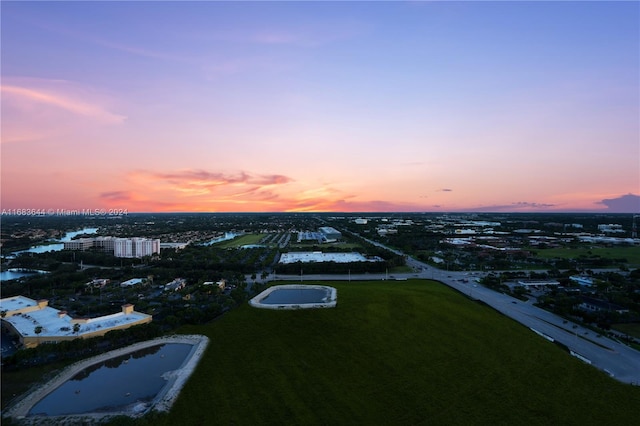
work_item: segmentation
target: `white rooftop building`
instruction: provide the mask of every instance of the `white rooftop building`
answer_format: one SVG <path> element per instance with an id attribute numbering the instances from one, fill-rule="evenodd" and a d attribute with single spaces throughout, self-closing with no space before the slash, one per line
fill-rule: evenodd
<path id="1" fill-rule="evenodd" d="M 143 283 L 146 280 L 143 278 L 133 278 L 126 281 L 120 283 L 120 287 L 130 287 L 139 284 Z"/>
<path id="2" fill-rule="evenodd" d="M 122 305 L 122 312 L 95 318 L 71 318 L 66 312 L 48 306 L 48 300 L 35 300 L 22 296 L 0 299 L 0 311 L 2 315 L 2 328 L 12 334 L 17 336 L 24 347 L 34 347 L 42 343 L 55 343 L 65 340 L 72 340 L 78 338 L 87 338 L 101 336 L 112 330 L 128 328 L 135 325 L 148 323 L 152 321 L 152 316 L 134 311 L 134 306 L 130 304 Z"/>
<path id="3" fill-rule="evenodd" d="M 312 252 L 292 252 L 288 253 L 283 253 L 280 258 L 279 263 L 286 264 L 300 262 L 304 263 L 315 262 L 332 262 L 339 263 L 362 262 L 373 262 L 383 260 L 379 258 L 368 258 L 359 253 L 352 252 L 346 253 L 334 253 Z"/>
<path id="4" fill-rule="evenodd" d="M 111 252 L 115 257 L 132 258 L 139 258 L 160 253 L 160 240 L 156 239 L 140 238 L 136 237 L 132 238 L 118 238 L 107 236 L 103 237 L 86 238 L 64 242 L 64 250 L 79 250 L 98 249 L 107 252 Z"/>
<path id="5" fill-rule="evenodd" d="M 336 241 L 342 237 L 342 234 L 337 230 L 331 227 L 321 227 L 317 230 L 323 235 L 325 241 L 328 242 L 332 242 Z"/>

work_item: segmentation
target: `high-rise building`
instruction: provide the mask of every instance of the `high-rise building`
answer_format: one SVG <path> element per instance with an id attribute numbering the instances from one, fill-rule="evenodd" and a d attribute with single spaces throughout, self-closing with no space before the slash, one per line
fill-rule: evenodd
<path id="1" fill-rule="evenodd" d="M 139 258 L 155 254 L 160 253 L 160 239 L 135 238 L 117 238 L 109 236 L 104 237 L 86 238 L 64 242 L 64 250 L 86 250 L 91 248 L 110 253 L 117 257 L 132 258 Z"/>
<path id="2" fill-rule="evenodd" d="M 139 258 L 152 255 L 160 252 L 160 239 L 133 238 L 129 239 L 119 238 L 114 241 L 114 256 L 128 258 Z"/>

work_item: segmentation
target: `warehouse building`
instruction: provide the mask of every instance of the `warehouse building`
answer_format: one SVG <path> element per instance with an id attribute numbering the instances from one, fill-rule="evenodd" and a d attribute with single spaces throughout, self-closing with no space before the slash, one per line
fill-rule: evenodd
<path id="1" fill-rule="evenodd" d="M 341 233 L 332 227 L 322 227 L 318 229 L 320 230 L 319 231 L 322 235 L 325 242 L 334 242 L 340 239 L 341 239 L 342 235 Z"/>

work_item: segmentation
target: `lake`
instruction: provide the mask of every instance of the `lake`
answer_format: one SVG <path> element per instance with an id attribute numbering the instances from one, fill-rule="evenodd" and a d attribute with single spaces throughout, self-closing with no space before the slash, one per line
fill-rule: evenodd
<path id="1" fill-rule="evenodd" d="M 48 273 L 47 271 L 29 270 L 8 269 L 10 270 L 0 272 L 0 281 L 7 281 L 17 279 L 28 276 L 32 276 L 38 274 Z"/>
<path id="2" fill-rule="evenodd" d="M 70 241 L 75 237 L 79 235 L 86 234 L 95 234 L 98 230 L 98 228 L 85 228 L 78 231 L 67 232 L 59 241 L 57 240 L 48 244 L 40 245 L 31 247 L 28 249 L 14 252 L 8 257 L 13 256 L 24 253 L 43 253 L 51 251 L 58 251 L 63 250 L 64 246 L 64 242 Z"/>

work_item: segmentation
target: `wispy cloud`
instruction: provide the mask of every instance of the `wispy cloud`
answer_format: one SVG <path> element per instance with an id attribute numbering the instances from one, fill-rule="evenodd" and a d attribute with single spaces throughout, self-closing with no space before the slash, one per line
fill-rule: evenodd
<path id="1" fill-rule="evenodd" d="M 276 211 L 301 212 L 310 211 L 425 211 L 424 206 L 412 203 L 397 203 L 378 200 L 361 200 L 355 195 L 346 193 L 334 184 L 321 183 L 309 188 L 309 183 L 297 182 L 291 177 L 280 174 L 267 174 L 244 171 L 224 172 L 195 169 L 173 171 L 159 171 L 139 170 L 129 173 L 127 179 L 128 190 L 114 190 L 102 192 L 99 197 L 101 201 L 111 206 L 138 211 Z"/>
<path id="2" fill-rule="evenodd" d="M 212 172 L 204 170 L 183 170 L 169 173 L 143 171 L 133 173 L 143 175 L 147 178 L 152 180 L 164 182 L 179 190 L 211 192 L 218 187 L 228 186 L 253 185 L 257 186 L 280 185 L 288 183 L 293 180 L 286 176 L 278 174 L 265 175 L 261 174 L 253 174 L 243 171 L 235 173 Z"/>
<path id="3" fill-rule="evenodd" d="M 308 200 L 305 202 L 296 202 L 288 211 L 298 211 L 302 212 L 307 211 L 347 212 L 420 212 L 425 211 L 425 207 L 419 204 L 391 202 L 379 200 L 363 200 L 335 199 L 331 200 L 318 199 L 314 200 Z"/>
<path id="4" fill-rule="evenodd" d="M 100 193 L 99 198 L 102 200 L 108 202 L 115 202 L 130 201 L 133 197 L 131 191 L 113 191 L 109 192 Z"/>
<path id="5" fill-rule="evenodd" d="M 88 39 L 94 43 L 103 47 L 123 52 L 134 55 L 148 58 L 172 61 L 189 62 L 194 60 L 191 58 L 173 53 L 166 52 L 144 48 L 132 45 L 128 45 L 98 38 L 93 38 L 89 37 Z"/>
<path id="6" fill-rule="evenodd" d="M 64 93 L 57 93 L 53 91 L 21 86 L 2 84 L 0 90 L 4 95 L 6 102 L 25 102 L 37 103 L 59 108 L 69 112 L 107 123 L 114 124 L 123 122 L 127 117 L 110 112 L 97 104 L 91 104 Z"/>
<path id="7" fill-rule="evenodd" d="M 147 47 L 142 47 L 132 44 L 126 44 L 97 36 L 89 32 L 78 30 L 68 26 L 57 25 L 50 21 L 45 21 L 37 20 L 32 17 L 22 19 L 24 23 L 52 33 L 65 35 L 76 40 L 81 40 L 99 46 L 113 50 L 148 58 L 176 61 L 183 61 L 191 59 L 180 55 L 160 50 L 150 49 Z"/>
<path id="8" fill-rule="evenodd" d="M 264 45 L 283 45 L 303 47 L 317 47 L 354 38 L 367 33 L 371 30 L 371 25 L 365 22 L 351 19 L 333 19 L 325 20 L 306 21 L 304 25 L 292 24 L 259 28 L 235 28 L 203 33 L 197 38 L 211 39 L 219 41 L 239 43 L 248 43 Z"/>
<path id="9" fill-rule="evenodd" d="M 97 125 L 117 125 L 126 121 L 126 116 L 112 111 L 109 105 L 114 101 L 98 90 L 69 81 L 14 77 L 4 77 L 0 89 L 2 96 L 2 143 L 39 140 L 58 135 L 67 135 L 79 129 Z"/>
<path id="10" fill-rule="evenodd" d="M 251 203 L 256 204 L 273 202 L 278 197 L 278 193 L 272 192 L 272 188 L 285 187 L 294 180 L 286 175 L 252 173 L 245 171 L 238 171 L 233 173 L 202 170 L 198 169 L 181 170 L 165 172 L 159 171 L 139 170 L 130 172 L 127 178 L 128 184 L 138 192 L 146 194 L 154 194 L 155 199 L 180 199 L 182 203 L 190 204 L 196 211 L 218 211 L 221 205 L 228 204 Z"/>

